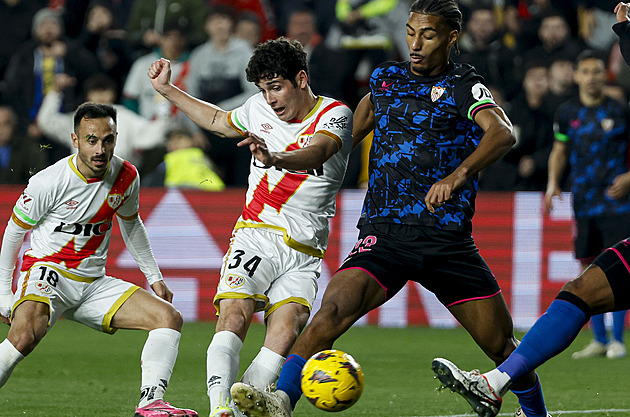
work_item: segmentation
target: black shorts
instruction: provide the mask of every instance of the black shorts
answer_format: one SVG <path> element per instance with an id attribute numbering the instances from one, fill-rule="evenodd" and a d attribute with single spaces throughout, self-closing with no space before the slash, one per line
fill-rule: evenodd
<path id="1" fill-rule="evenodd" d="M 417 282 L 437 296 L 441 303 L 448 307 L 452 305 L 471 300 L 492 297 L 501 291 L 492 272 L 482 257 L 469 233 L 443 230 L 427 227 L 383 223 L 381 224 L 366 224 L 361 227 L 358 242 L 338 270 L 357 268 L 364 270 L 380 283 L 386 292 L 387 299 L 392 298 L 409 280 Z"/>
<path id="2" fill-rule="evenodd" d="M 574 239 L 574 243 L 575 257 L 578 259 L 589 260 L 600 254 L 603 250 L 630 236 L 630 223 L 629 219 L 630 215 L 626 214 L 622 215 L 588 218 L 576 218 L 576 235 Z"/>
<path id="3" fill-rule="evenodd" d="M 592 263 L 601 268 L 605 274 L 611 287 L 615 300 L 615 311 L 630 309 L 630 237 L 620 242 L 609 248 L 599 255 Z"/>

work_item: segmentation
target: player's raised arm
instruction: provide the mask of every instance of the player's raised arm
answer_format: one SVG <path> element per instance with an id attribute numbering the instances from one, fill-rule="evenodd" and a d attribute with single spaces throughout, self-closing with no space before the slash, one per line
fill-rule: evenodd
<path id="1" fill-rule="evenodd" d="M 453 192 L 464 184 L 468 178 L 500 159 L 509 151 L 516 141 L 512 132 L 512 124 L 500 107 L 494 107 L 481 110 L 475 115 L 475 121 L 485 132 L 474 152 L 459 165 L 450 175 L 434 184 L 429 191 L 425 199 L 428 209 L 432 212 L 443 203 L 451 198 Z"/>
<path id="2" fill-rule="evenodd" d="M 208 130 L 218 135 L 226 137 L 239 137 L 240 135 L 236 130 L 232 128 L 228 122 L 227 112 L 215 105 L 198 99 L 188 94 L 171 83 L 170 79 L 171 75 L 170 61 L 166 59 L 162 58 L 153 62 L 148 70 L 148 75 L 155 90 L 186 114 L 192 121 L 204 129 Z"/>
<path id="3" fill-rule="evenodd" d="M 353 149 L 374 129 L 375 125 L 374 106 L 371 100 L 371 93 L 367 93 L 362 99 L 358 105 L 354 113 L 353 134 Z"/>

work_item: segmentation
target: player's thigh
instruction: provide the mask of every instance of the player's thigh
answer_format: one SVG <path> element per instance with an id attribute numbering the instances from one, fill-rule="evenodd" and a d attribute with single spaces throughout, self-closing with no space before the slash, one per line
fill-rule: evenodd
<path id="1" fill-rule="evenodd" d="M 12 313 L 12 319 L 7 338 L 22 354 L 27 355 L 39 343 L 46 333 L 48 328 L 50 309 L 48 304 L 38 301 L 26 300 L 18 305 Z"/>
<path id="2" fill-rule="evenodd" d="M 180 331 L 183 323 L 181 313 L 170 303 L 143 289 L 138 289 L 133 291 L 117 310 L 114 314 L 111 321 L 111 327 L 115 329 L 141 329 L 149 331 L 159 328 L 168 328 Z"/>

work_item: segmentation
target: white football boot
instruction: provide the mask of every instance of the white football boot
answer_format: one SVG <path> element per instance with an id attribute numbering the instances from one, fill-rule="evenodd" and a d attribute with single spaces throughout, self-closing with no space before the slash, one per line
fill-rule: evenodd
<path id="1" fill-rule="evenodd" d="M 521 407 L 520 407 L 516 410 L 515 415 L 515 417 L 527 417 L 525 413 L 523 412 Z M 553 417 L 549 414 L 547 414 L 547 417 Z"/>
<path id="2" fill-rule="evenodd" d="M 605 356 L 607 353 L 607 349 L 606 345 L 596 340 L 592 340 L 585 348 L 572 354 L 572 359 L 582 359 L 600 356 Z"/>
<path id="3" fill-rule="evenodd" d="M 482 417 L 495 417 L 501 408 L 502 400 L 489 385 L 487 380 L 477 371 L 469 372 L 461 370 L 451 362 L 442 358 L 435 358 L 432 363 L 432 367 L 436 378 L 438 378 L 444 387 L 448 387 L 450 390 L 459 394 L 466 399 L 476 413 Z"/>
<path id="4" fill-rule="evenodd" d="M 622 358 L 626 356 L 626 348 L 623 343 L 616 340 L 611 340 L 608 344 L 606 348 L 606 357 L 609 359 L 615 359 Z"/>
<path id="5" fill-rule="evenodd" d="M 249 417 L 292 417 L 292 412 L 288 396 L 282 391 L 269 392 L 241 382 L 233 384 L 230 391 L 235 405 L 242 413 Z"/>

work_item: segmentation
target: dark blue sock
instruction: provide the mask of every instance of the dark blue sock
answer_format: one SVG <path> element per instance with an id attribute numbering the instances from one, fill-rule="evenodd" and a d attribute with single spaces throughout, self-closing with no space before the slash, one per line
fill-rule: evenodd
<path id="1" fill-rule="evenodd" d="M 591 316 L 591 329 L 593 333 L 595 340 L 605 345 L 609 342 L 608 338 L 607 333 L 604 322 L 604 314 L 599 314 Z"/>
<path id="2" fill-rule="evenodd" d="M 511 390 L 517 397 L 523 411 L 527 417 L 547 417 L 547 412 L 543 396 L 540 382 L 538 376 L 535 385 L 530 389 L 523 391 L 519 391 Z"/>
<path id="3" fill-rule="evenodd" d="M 623 343 L 623 334 L 625 323 L 625 319 L 627 310 L 620 311 L 612 312 L 613 316 L 613 326 L 612 333 L 613 339 Z"/>
<path id="4" fill-rule="evenodd" d="M 551 304 L 547 310 L 524 336 L 522 341 L 513 353 L 497 368 L 501 371 L 505 372 L 515 381 L 532 371 L 549 359 L 566 349 L 572 342 L 580 330 L 588 321 L 588 316 L 583 310 L 573 303 L 556 298 Z"/>
<path id="5" fill-rule="evenodd" d="M 282 390 L 287 394 L 291 402 L 292 409 L 294 409 L 297 402 L 302 395 L 301 384 L 301 371 L 307 360 L 296 354 L 290 354 L 287 358 L 282 368 L 276 387 L 277 390 Z"/>

